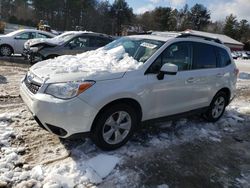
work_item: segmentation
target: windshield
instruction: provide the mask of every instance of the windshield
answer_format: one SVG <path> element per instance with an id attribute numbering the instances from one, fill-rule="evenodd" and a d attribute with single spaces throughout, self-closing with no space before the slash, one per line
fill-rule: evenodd
<path id="1" fill-rule="evenodd" d="M 160 47 L 164 44 L 164 42 L 150 39 L 134 38 L 127 37 L 123 37 L 110 43 L 103 48 L 106 50 L 110 50 L 114 49 L 118 47 L 122 47 L 129 56 L 134 58 L 136 61 L 145 63 Z"/>
<path id="2" fill-rule="evenodd" d="M 52 39 L 57 40 L 61 42 L 66 42 L 72 38 L 75 34 L 76 33 L 64 33 L 62 34 L 57 36 Z"/>

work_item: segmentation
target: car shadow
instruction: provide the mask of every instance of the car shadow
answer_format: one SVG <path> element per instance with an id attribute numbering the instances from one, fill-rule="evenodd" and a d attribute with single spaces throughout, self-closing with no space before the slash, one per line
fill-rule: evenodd
<path id="1" fill-rule="evenodd" d="M 192 156 L 193 144 L 188 148 L 189 143 L 193 143 L 199 147 L 205 149 L 206 145 L 205 143 L 209 143 L 212 146 L 224 141 L 223 139 L 226 138 L 233 142 L 250 142 L 250 140 L 240 133 L 245 130 L 249 132 L 250 118 L 250 114 L 242 113 L 239 112 L 235 109 L 227 109 L 221 120 L 215 123 L 209 123 L 199 116 L 190 116 L 186 118 L 147 124 L 141 124 L 130 141 L 122 147 L 114 151 L 103 151 L 96 147 L 90 139 L 84 139 L 74 138 L 62 140 L 60 141 L 71 154 L 70 158 L 76 163 L 77 169 L 80 173 L 84 174 L 86 169 L 82 168 L 83 164 L 92 158 L 102 154 L 106 155 L 117 156 L 123 160 L 122 164 L 119 163 L 115 170 L 115 172 L 110 175 L 110 177 L 104 180 L 104 185 L 109 185 L 108 182 L 113 182 L 112 178 L 116 178 L 115 175 L 116 170 L 122 170 L 129 169 L 136 173 L 137 169 L 135 167 L 137 164 L 141 171 L 140 175 L 145 178 L 149 174 L 144 174 L 150 171 L 150 165 L 144 170 L 144 165 L 154 161 L 156 166 L 152 166 L 152 170 L 157 171 L 157 165 L 161 166 L 161 161 L 157 161 L 157 157 L 153 158 L 149 156 L 157 156 L 158 153 L 164 151 L 164 155 L 170 155 L 171 151 L 165 149 L 172 147 L 174 151 L 180 149 L 180 145 L 185 145 L 186 149 L 185 148 L 186 155 Z M 151 172 L 151 176 L 150 180 L 153 186 L 157 185 L 157 173 L 153 176 Z M 194 185 L 199 185 L 201 179 L 194 177 L 192 179 Z M 145 181 L 137 182 L 139 186 L 144 186 Z M 131 161 L 141 161 L 138 163 L 132 163 L 136 165 L 131 167 Z M 206 179 L 207 185 L 211 185 L 207 177 L 201 177 Z M 184 179 L 182 182 L 189 181 L 189 179 Z M 163 161 L 163 164 L 168 163 L 168 161 Z M 143 164 L 140 159 L 141 156 L 143 159 Z M 159 179 L 164 180 L 164 176 Z M 200 167 L 194 166 L 195 169 Z M 148 160 L 144 156 L 148 156 Z M 180 164 L 184 166 L 187 164 Z M 94 173 L 93 177 L 97 175 Z M 171 179 L 167 181 L 174 181 Z"/>
<path id="2" fill-rule="evenodd" d="M 228 109 L 220 120 L 214 123 L 208 122 L 200 115 L 194 115 L 183 118 L 174 119 L 169 121 L 162 121 L 141 123 L 136 130 L 133 136 L 127 144 L 127 145 L 132 144 L 136 144 L 143 145 L 148 147 L 147 143 L 155 137 L 161 137 L 161 134 L 167 134 L 169 135 L 168 139 L 180 139 L 182 135 L 182 132 L 191 128 L 197 128 L 197 130 L 205 128 L 209 129 L 211 126 L 211 130 L 218 131 L 226 132 L 230 133 L 230 130 L 226 128 L 239 129 L 244 128 L 245 124 L 250 123 L 250 108 L 248 114 L 241 113 L 234 109 Z M 64 144 L 67 149 L 70 150 L 74 149 L 78 146 L 83 144 L 83 142 L 87 142 L 96 148 L 92 142 L 87 138 L 72 137 L 69 139 L 61 139 L 62 144 Z M 94 149 L 97 151 L 103 151 L 98 149 Z M 118 151 L 119 153 L 119 149 L 112 152 Z"/>
<path id="3" fill-rule="evenodd" d="M 9 65 L 7 66 L 13 65 L 13 66 L 17 65 L 23 67 L 29 67 L 30 65 L 31 64 L 27 61 L 29 60 L 25 60 L 24 57 L 20 56 L 15 56 L 5 57 L 1 57 L 0 55 L 0 65 Z"/>

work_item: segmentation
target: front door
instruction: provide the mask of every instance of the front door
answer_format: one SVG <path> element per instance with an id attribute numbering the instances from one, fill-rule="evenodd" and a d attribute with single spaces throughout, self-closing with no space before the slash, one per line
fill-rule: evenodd
<path id="1" fill-rule="evenodd" d="M 147 104 L 147 117 L 151 118 L 155 118 L 165 116 L 176 114 L 192 110 L 195 105 L 194 103 L 194 99 L 197 94 L 195 89 L 197 85 L 195 76 L 191 70 L 192 64 L 192 45 L 188 42 L 179 42 L 171 45 L 161 54 L 151 66 L 147 72 L 148 84 L 148 94 L 150 99 Z M 174 64 L 178 66 L 178 71 L 176 75 L 165 75 L 163 80 L 157 80 L 157 74 L 164 63 L 170 63 Z"/>

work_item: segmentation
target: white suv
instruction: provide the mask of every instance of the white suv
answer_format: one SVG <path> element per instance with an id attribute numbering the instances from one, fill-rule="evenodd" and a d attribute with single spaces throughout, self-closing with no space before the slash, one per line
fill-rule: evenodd
<path id="1" fill-rule="evenodd" d="M 88 133 L 97 146 L 105 150 L 110 150 L 118 148 L 127 142 L 140 122 L 190 112 L 200 112 L 209 121 L 217 121 L 223 114 L 226 107 L 235 95 L 238 70 L 230 54 L 230 50 L 216 40 L 207 38 L 184 35 L 179 35 L 167 37 L 152 35 L 142 35 L 121 38 L 100 49 L 73 56 L 62 56 L 55 59 L 41 62 L 31 67 L 21 84 L 21 96 L 41 127 L 63 138 L 80 133 Z"/>

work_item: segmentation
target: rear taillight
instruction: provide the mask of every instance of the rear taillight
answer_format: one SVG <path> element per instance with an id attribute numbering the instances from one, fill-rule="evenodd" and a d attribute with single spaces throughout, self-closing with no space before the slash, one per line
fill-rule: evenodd
<path id="1" fill-rule="evenodd" d="M 234 73 L 237 77 L 239 74 L 239 69 L 237 68 L 234 69 Z"/>

